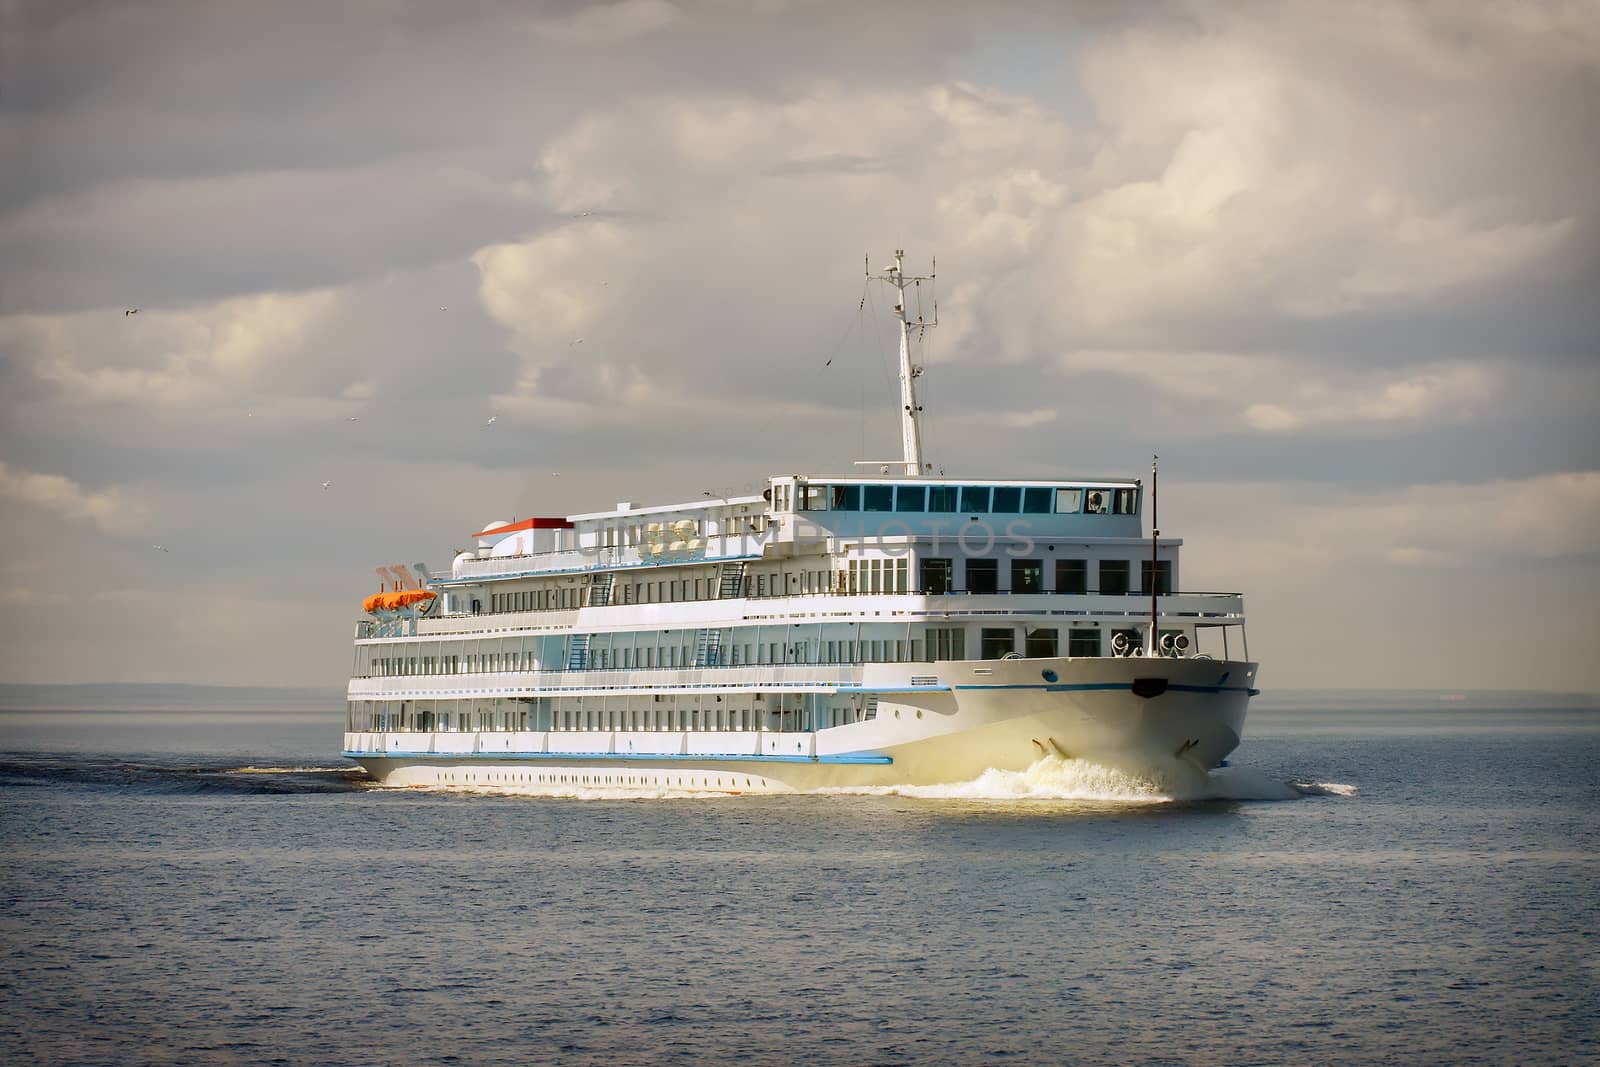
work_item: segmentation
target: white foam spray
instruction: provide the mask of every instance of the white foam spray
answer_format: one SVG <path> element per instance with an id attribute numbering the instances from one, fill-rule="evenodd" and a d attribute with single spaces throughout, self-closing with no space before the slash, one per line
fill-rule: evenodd
<path id="1" fill-rule="evenodd" d="M 932 799 L 1013 801 L 1030 800 L 1149 804 L 1217 799 L 1259 801 L 1284 801 L 1306 796 L 1354 796 L 1356 787 L 1334 783 L 1311 783 L 1279 780 L 1259 770 L 1243 767 L 1223 767 L 1208 773 L 1191 762 L 1171 757 L 1139 768 L 1105 766 L 1087 761 L 1048 755 L 1021 771 L 989 770 L 969 782 L 931 786 L 895 786 L 823 789 L 817 792 L 865 795 L 887 795 Z"/>
<path id="2" fill-rule="evenodd" d="M 1049 754 L 1022 771 L 990 769 L 970 781 L 937 785 L 900 785 L 820 788 L 809 792 L 826 795 L 895 796 L 932 800 L 1007 801 L 1067 801 L 1137 805 L 1209 800 L 1282 801 L 1308 796 L 1348 797 L 1357 795 L 1356 786 L 1277 779 L 1262 771 L 1244 767 L 1223 767 L 1208 773 L 1189 761 L 1171 757 L 1139 768 L 1113 767 Z M 492 784 L 441 784 L 384 786 L 388 788 L 454 794 L 537 797 L 589 800 L 688 800 L 726 797 L 737 790 L 682 789 L 642 786 L 622 787 Z"/>

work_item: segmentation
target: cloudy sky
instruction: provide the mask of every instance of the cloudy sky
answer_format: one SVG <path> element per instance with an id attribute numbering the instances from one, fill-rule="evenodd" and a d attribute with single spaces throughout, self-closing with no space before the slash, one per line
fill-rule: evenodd
<path id="1" fill-rule="evenodd" d="M 1143 474 L 1152 451 L 1163 454 L 1163 530 L 1186 539 L 1185 587 L 1244 590 L 1265 685 L 1600 690 L 1600 136 L 1600 5 L 1590 2 L 996 4 L 624 0 L 616 4 L 11 2 L 0 6 L 0 682 L 134 681 L 342 686 L 359 606 L 382 562 L 446 562 L 485 521 L 699 497 L 781 472 L 837 472 L 897 448 L 890 331 L 881 295 L 860 315 L 863 255 L 938 258 L 940 325 L 925 347 L 928 455 L 954 475 Z"/>

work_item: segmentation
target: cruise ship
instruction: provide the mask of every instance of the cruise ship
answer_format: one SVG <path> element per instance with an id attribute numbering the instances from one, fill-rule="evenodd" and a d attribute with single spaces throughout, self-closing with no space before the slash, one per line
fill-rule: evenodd
<path id="1" fill-rule="evenodd" d="M 1179 539 L 1162 536 L 1156 523 L 1156 463 L 1150 477 L 946 478 L 924 461 L 913 342 L 931 323 L 907 313 L 907 290 L 932 279 L 907 275 L 901 250 L 875 279 L 894 290 L 903 457 L 839 475 L 775 473 L 757 493 L 486 523 L 443 574 L 420 564 L 383 567 L 356 631 L 343 750 L 381 784 L 565 793 L 581 790 L 759 793 L 966 782 L 991 769 L 1022 771 L 1044 758 L 1076 759 L 1134 771 L 1179 760 L 1206 771 L 1237 747 L 1258 671 L 1248 652 L 1241 594 L 1180 591 Z"/>

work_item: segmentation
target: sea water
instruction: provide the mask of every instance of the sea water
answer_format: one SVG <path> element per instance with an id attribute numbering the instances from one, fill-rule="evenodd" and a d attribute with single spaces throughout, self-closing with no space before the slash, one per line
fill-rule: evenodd
<path id="1" fill-rule="evenodd" d="M 1197 779 L 1178 766 L 1135 775 L 1055 759 L 949 786 L 778 796 L 523 796 L 373 788 L 339 758 L 339 709 L 0 712 L 0 1059 L 13 1063 L 986 1063 L 1579 1063 L 1600 1061 L 1600 715 L 1584 707 L 1311 705 L 1252 711 L 1246 740 L 1225 769 Z"/>

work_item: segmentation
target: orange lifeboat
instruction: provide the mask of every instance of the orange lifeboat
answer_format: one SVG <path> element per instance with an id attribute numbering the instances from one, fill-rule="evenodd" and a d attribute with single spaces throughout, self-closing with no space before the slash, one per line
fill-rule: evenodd
<path id="1" fill-rule="evenodd" d="M 367 597 L 363 602 L 363 609 L 369 613 L 381 610 L 397 610 L 436 599 L 438 594 L 432 591 L 420 589 L 406 589 L 395 591 L 378 593 Z"/>

